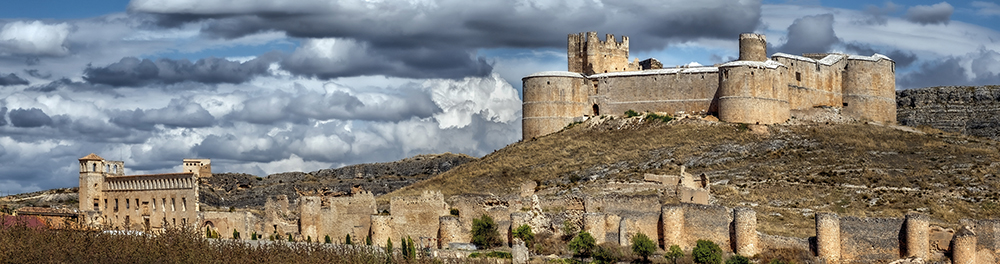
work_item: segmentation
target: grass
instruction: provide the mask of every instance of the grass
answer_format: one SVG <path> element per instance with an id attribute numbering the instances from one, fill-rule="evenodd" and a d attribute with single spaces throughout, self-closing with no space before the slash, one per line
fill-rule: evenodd
<path id="1" fill-rule="evenodd" d="M 176 229 L 168 229 L 159 235 L 117 235 L 91 231 L 84 231 L 33 229 L 20 226 L 0 228 L 0 262 L 7 263 L 441 263 L 441 259 L 422 258 L 414 260 L 404 260 L 398 253 L 392 260 L 380 250 L 369 247 L 331 246 L 318 243 L 266 243 L 255 244 L 223 240 L 208 240 L 192 230 Z M 447 262 L 474 263 L 488 263 L 484 259 L 456 259 Z"/>
<path id="2" fill-rule="evenodd" d="M 611 118 L 600 122 L 587 122 L 550 135 L 515 143 L 482 158 L 378 198 L 418 195 L 424 190 L 439 190 L 447 196 L 465 193 L 508 195 L 517 193 L 519 185 L 529 179 L 539 183 L 537 190 L 567 190 L 578 187 L 584 190 L 601 190 L 609 182 L 641 182 L 644 173 L 677 174 L 681 165 L 686 165 L 689 173 L 708 175 L 714 184 L 712 190 L 717 204 L 725 206 L 748 206 L 757 210 L 762 233 L 806 238 L 814 234 L 813 213 L 821 211 L 837 212 L 844 216 L 875 217 L 900 217 L 913 210 L 927 214 L 937 223 L 957 223 L 960 218 L 1000 218 L 1000 194 L 991 190 L 1000 190 L 998 141 L 926 129 L 921 134 L 887 126 L 861 123 L 766 126 L 767 134 L 740 128 L 739 124 L 715 123 L 687 120 L 669 122 L 638 122 L 633 118 Z"/>

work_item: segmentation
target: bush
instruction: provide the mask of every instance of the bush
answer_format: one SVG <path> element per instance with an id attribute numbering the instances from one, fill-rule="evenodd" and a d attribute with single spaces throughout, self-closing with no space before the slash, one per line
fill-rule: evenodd
<path id="1" fill-rule="evenodd" d="M 613 245 L 607 244 L 602 244 L 594 251 L 593 256 L 595 263 L 604 264 L 616 263 L 622 259 L 622 254 L 619 247 Z"/>
<path id="2" fill-rule="evenodd" d="M 457 216 L 459 216 L 459 210 L 456 208 L 451 208 L 449 211 L 450 215 Z"/>
<path id="3" fill-rule="evenodd" d="M 569 247 L 572 252 L 577 256 L 583 257 L 587 257 L 591 255 L 596 246 L 595 243 L 595 239 L 587 232 L 581 232 L 570 242 Z"/>
<path id="4" fill-rule="evenodd" d="M 405 249 L 407 253 L 406 256 L 408 256 L 408 259 L 412 259 L 415 258 L 416 254 L 415 245 L 413 241 L 410 236 L 407 236 L 407 245 Z"/>
<path id="5" fill-rule="evenodd" d="M 675 264 L 677 263 L 677 259 L 683 257 L 684 253 L 678 245 L 671 245 L 669 248 L 668 252 L 664 255 L 664 257 L 671 260 Z"/>
<path id="6" fill-rule="evenodd" d="M 662 115 L 662 116 L 655 113 L 651 113 L 647 115 L 646 119 L 653 120 L 660 120 L 665 123 L 670 121 L 674 119 L 671 116 L 667 115 Z"/>
<path id="7" fill-rule="evenodd" d="M 653 254 L 656 250 L 656 243 L 651 240 L 648 236 L 642 233 L 637 233 L 632 239 L 632 252 L 642 257 L 644 262 L 648 261 L 648 257 Z"/>
<path id="8" fill-rule="evenodd" d="M 365 245 L 369 246 L 373 245 L 373 244 L 372 240 L 371 235 L 367 235 L 365 241 Z"/>
<path id="9" fill-rule="evenodd" d="M 233 239 L 240 239 L 240 233 L 235 229 L 234 228 L 233 235 Z"/>
<path id="10" fill-rule="evenodd" d="M 332 240 L 329 235 L 325 235 L 324 239 L 324 243 L 329 244 L 333 243 L 332 242 Z"/>
<path id="11" fill-rule="evenodd" d="M 734 255 L 725 262 L 727 264 L 751 264 L 750 260 L 746 257 L 738 255 Z"/>
<path id="12" fill-rule="evenodd" d="M 258 240 L 258 236 L 256 232 L 254 232 L 256 231 L 252 232 L 251 239 L 252 240 Z"/>
<path id="13" fill-rule="evenodd" d="M 531 229 L 527 224 L 523 224 L 515 230 L 512 234 L 514 238 L 518 238 L 525 242 L 526 246 L 529 248 L 533 247 L 534 235 Z"/>
<path id="14" fill-rule="evenodd" d="M 288 234 L 288 242 L 295 242 L 291 234 Z"/>
<path id="15" fill-rule="evenodd" d="M 704 264 L 722 264 L 722 251 L 720 247 L 715 243 L 711 241 L 707 240 L 698 240 L 696 246 L 692 251 L 692 256 L 695 263 Z"/>
<path id="16" fill-rule="evenodd" d="M 501 245 L 502 241 L 499 233 L 497 230 L 497 226 L 494 221 L 490 216 L 483 214 L 479 219 L 473 219 L 472 233 L 473 237 L 471 242 L 480 248 L 489 248 Z"/>
<path id="17" fill-rule="evenodd" d="M 345 238 L 345 244 L 350 245 L 352 245 L 353 244 L 350 234 L 347 234 Z"/>
<path id="18" fill-rule="evenodd" d="M 312 241 L 311 240 L 311 236 L 307 236 L 307 240 L 306 241 L 307 243 L 311 243 Z"/>
<path id="19" fill-rule="evenodd" d="M 567 240 L 568 240 L 574 237 L 579 231 L 579 230 L 576 225 L 568 220 L 567 220 L 563 222 L 562 230 L 564 238 L 562 239 Z"/>
<path id="20" fill-rule="evenodd" d="M 625 112 L 624 113 L 625 117 L 629 118 L 637 116 L 639 116 L 639 113 L 631 109 L 630 109 Z"/>

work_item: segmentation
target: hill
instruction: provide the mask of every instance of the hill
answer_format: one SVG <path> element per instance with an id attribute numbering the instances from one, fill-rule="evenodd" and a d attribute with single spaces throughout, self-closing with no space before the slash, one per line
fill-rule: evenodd
<path id="1" fill-rule="evenodd" d="M 692 119 L 675 120 L 668 123 L 639 117 L 627 118 L 604 117 L 573 125 L 560 132 L 535 139 L 517 142 L 477 160 L 381 197 L 384 201 L 392 196 L 415 195 L 425 190 L 441 190 L 446 196 L 463 193 L 514 194 L 523 181 L 532 180 L 538 182 L 537 193 L 547 195 L 619 192 L 613 183 L 642 181 L 644 173 L 677 174 L 682 164 L 694 175 L 705 174 L 711 179 L 714 204 L 729 206 L 748 206 L 757 210 L 763 233 L 803 237 L 811 235 L 815 211 L 833 211 L 845 215 L 875 217 L 901 216 L 909 211 L 920 211 L 940 220 L 953 222 L 966 217 L 983 218 L 1000 216 L 997 172 L 1000 167 L 997 141 L 927 128 L 918 129 L 838 119 L 835 109 L 814 109 L 793 115 L 799 118 L 806 116 L 821 122 L 793 120 L 785 124 L 765 126 L 751 126 Z"/>

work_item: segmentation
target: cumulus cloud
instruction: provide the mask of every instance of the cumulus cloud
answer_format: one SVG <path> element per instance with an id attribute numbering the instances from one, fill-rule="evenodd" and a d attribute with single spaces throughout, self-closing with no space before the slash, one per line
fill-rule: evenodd
<path id="1" fill-rule="evenodd" d="M 825 52 L 829 51 L 832 46 L 840 41 L 833 28 L 834 18 L 833 14 L 822 14 L 818 15 L 807 16 L 796 19 L 787 29 L 788 33 L 786 43 L 777 48 L 778 51 L 791 54 L 814 53 Z"/>
<path id="2" fill-rule="evenodd" d="M 199 104 L 189 102 L 186 100 L 172 99 L 167 107 L 147 110 L 137 109 L 130 111 L 124 111 L 111 118 L 111 122 L 120 126 L 130 128 L 134 128 L 142 130 L 153 130 L 156 125 L 162 125 L 170 127 L 183 127 L 188 128 L 207 127 L 213 125 L 215 118 Z"/>
<path id="3" fill-rule="evenodd" d="M 40 109 L 36 108 L 24 109 L 18 108 L 10 111 L 9 115 L 12 125 L 16 127 L 39 127 L 53 124 L 52 123 L 52 119 Z"/>
<path id="4" fill-rule="evenodd" d="M 0 74 L 0 86 L 25 85 L 29 84 L 28 80 L 23 79 L 12 73 L 10 73 L 6 75 Z"/>
<path id="5" fill-rule="evenodd" d="M 53 56 L 64 56 L 69 54 L 69 50 L 65 45 L 66 39 L 70 32 L 70 27 L 67 23 L 51 24 L 47 24 L 40 21 L 25 22 L 23 21 L 16 21 L 5 24 L 0 30 L 0 56 L 5 55 Z"/>
<path id="6" fill-rule="evenodd" d="M 915 88 L 950 85 L 991 85 L 1000 84 L 1000 54 L 996 51 L 983 49 L 979 51 L 961 56 L 949 57 L 921 64 L 918 70 L 897 77 L 897 86 L 901 88 Z"/>
<path id="7" fill-rule="evenodd" d="M 269 53 L 243 63 L 220 58 L 213 58 L 200 59 L 193 63 L 186 59 L 176 60 L 162 58 L 155 61 L 130 57 L 123 58 L 118 62 L 102 67 L 88 67 L 84 72 L 84 79 L 91 83 L 115 86 L 144 86 L 154 84 L 171 84 L 189 81 L 194 82 L 213 84 L 222 83 L 243 83 L 257 76 L 268 74 L 269 64 L 278 60 L 278 54 Z"/>
<path id="8" fill-rule="evenodd" d="M 924 25 L 931 24 L 946 24 L 949 22 L 950 18 L 954 11 L 954 7 L 946 2 L 942 2 L 932 5 L 918 5 L 909 8 L 904 16 L 908 21 Z"/>
<path id="9" fill-rule="evenodd" d="M 882 7 L 874 5 L 866 5 L 863 11 L 865 15 L 862 19 L 855 21 L 857 23 L 867 25 L 887 25 L 888 21 L 888 15 L 897 11 L 900 7 L 900 6 L 890 1 L 886 1 Z"/>

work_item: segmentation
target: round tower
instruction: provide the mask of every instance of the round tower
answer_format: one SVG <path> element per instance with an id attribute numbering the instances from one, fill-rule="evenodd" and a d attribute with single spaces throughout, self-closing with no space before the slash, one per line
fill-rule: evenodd
<path id="1" fill-rule="evenodd" d="M 773 62 L 739 61 L 724 64 L 719 67 L 718 116 L 721 121 L 735 123 L 760 124 L 772 124 L 786 122 L 790 117 L 790 109 L 787 86 L 782 84 L 781 79 L 782 70 L 777 68 L 785 66 Z"/>
<path id="2" fill-rule="evenodd" d="M 877 54 L 871 57 L 859 56 L 850 56 L 844 69 L 843 94 L 843 106 L 842 111 L 844 115 L 860 119 L 891 123 L 896 123 L 895 79 L 894 70 L 894 62 L 887 57 Z"/>
<path id="3" fill-rule="evenodd" d="M 529 139 L 557 132 L 573 122 L 574 118 L 580 117 L 586 114 L 588 94 L 584 86 L 585 78 L 580 73 L 564 72 L 540 72 L 523 78 L 523 100 L 522 139 Z"/>
<path id="4" fill-rule="evenodd" d="M 766 43 L 766 39 L 763 34 L 751 33 L 742 33 L 739 37 L 739 61 L 767 61 Z"/>

